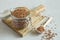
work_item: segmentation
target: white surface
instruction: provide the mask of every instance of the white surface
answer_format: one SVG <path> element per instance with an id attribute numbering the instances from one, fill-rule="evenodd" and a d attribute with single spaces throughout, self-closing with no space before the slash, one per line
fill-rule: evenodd
<path id="1" fill-rule="evenodd" d="M 60 0 L 0 0 L 0 12 L 3 12 L 4 10 L 13 8 L 21 6 L 25 6 L 29 8 L 30 9 L 31 9 L 41 4 L 47 5 L 46 6 L 46 10 L 43 14 L 50 16 L 53 16 L 54 19 L 52 20 L 55 20 L 56 25 L 57 23 L 57 27 L 56 31 L 58 34 L 58 36 L 53 40 L 60 40 L 60 17 L 59 19 L 60 15 Z M 18 36 L 20 35 L 18 35 L 8 27 L 6 26 L 8 25 L 6 25 L 0 21 L 0 40 L 40 40 L 41 36 L 40 38 L 41 35 L 37 36 L 39 35 L 34 35 L 31 33 L 30 33 L 26 36 L 22 38 L 20 37 Z M 50 24 L 50 26 L 53 26 L 54 22 L 53 24 Z M 2 16 L 3 16 L 3 15 L 2 14 Z"/>

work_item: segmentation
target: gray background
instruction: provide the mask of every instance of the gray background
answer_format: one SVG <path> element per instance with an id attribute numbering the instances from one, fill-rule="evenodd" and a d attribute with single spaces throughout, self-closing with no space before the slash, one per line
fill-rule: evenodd
<path id="1" fill-rule="evenodd" d="M 53 19 L 57 25 L 56 27 L 57 27 L 56 31 L 58 34 L 58 36 L 53 40 L 60 40 L 60 0 L 0 0 L 0 12 L 3 12 L 4 10 L 13 8 L 21 6 L 25 6 L 29 8 L 30 9 L 31 9 L 41 4 L 45 5 L 46 7 L 46 11 L 42 13 L 43 15 L 52 16 L 53 18 Z M 6 27 L 8 26 L 1 22 L 3 21 L 0 21 L 0 22 L 0 40 L 40 40 L 41 36 L 40 38 L 40 34 L 39 36 L 35 35 L 32 35 L 32 33 L 30 33 L 24 37 L 22 38 L 18 36 L 20 35 L 18 35 L 8 27 Z M 49 26 L 54 25 L 54 23 L 52 24 Z"/>

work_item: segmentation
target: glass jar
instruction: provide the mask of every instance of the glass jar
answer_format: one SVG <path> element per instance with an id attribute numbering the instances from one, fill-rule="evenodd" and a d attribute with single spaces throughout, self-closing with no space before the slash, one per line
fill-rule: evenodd
<path id="1" fill-rule="evenodd" d="M 11 11 L 12 22 L 13 26 L 17 29 L 25 29 L 23 28 L 28 27 L 29 23 L 29 10 L 27 8 L 23 7 L 19 7 L 17 8 L 13 11 Z M 18 10 L 17 12 L 15 11 Z M 21 10 L 20 11 L 20 9 L 21 9 Z M 24 13 L 25 13 L 25 14 L 24 15 Z M 13 16 L 13 14 L 14 14 L 14 15 Z M 27 15 L 26 16 L 26 14 L 27 14 Z"/>

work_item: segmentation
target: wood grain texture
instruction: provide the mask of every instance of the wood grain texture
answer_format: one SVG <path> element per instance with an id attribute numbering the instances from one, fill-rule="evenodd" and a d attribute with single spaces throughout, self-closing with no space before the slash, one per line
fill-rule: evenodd
<path id="1" fill-rule="evenodd" d="M 10 17 L 7 18 L 5 19 L 6 18 L 2 19 L 3 22 L 8 25 L 8 27 L 9 27 L 17 33 L 22 37 L 24 36 L 32 30 L 28 27 L 31 27 L 31 25 L 27 25 L 29 26 L 25 28 L 20 30 L 16 29 L 12 23 L 12 18 Z M 34 28 L 36 24 L 37 25 L 41 20 L 43 20 L 44 17 L 40 16 L 42 17 L 34 17 L 31 19 L 35 21 L 32 21 L 32 24 Z"/>

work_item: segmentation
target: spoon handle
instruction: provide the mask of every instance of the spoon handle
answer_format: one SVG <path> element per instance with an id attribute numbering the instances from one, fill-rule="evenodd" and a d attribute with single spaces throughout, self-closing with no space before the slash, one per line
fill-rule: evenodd
<path id="1" fill-rule="evenodd" d="M 49 17 L 48 19 L 43 26 L 45 27 L 45 26 L 49 24 L 47 23 L 50 23 L 52 19 L 52 17 Z"/>

